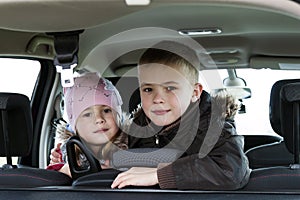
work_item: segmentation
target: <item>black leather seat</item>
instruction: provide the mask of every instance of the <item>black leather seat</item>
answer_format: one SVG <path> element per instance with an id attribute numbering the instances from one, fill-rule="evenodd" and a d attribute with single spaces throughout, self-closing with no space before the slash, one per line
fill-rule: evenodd
<path id="1" fill-rule="evenodd" d="M 279 165 L 286 166 L 293 162 L 293 156 L 287 149 L 284 140 L 268 144 L 262 145 L 249 149 L 246 153 L 249 160 L 249 166 L 253 169 L 266 167 L 279 166 Z M 283 136 L 282 130 L 281 129 L 282 123 L 280 119 L 280 92 L 282 87 L 288 84 L 293 83 L 300 83 L 300 79 L 288 79 L 286 80 L 281 80 L 276 82 L 272 87 L 270 95 L 269 113 L 269 117 L 271 125 L 273 129 L 278 135 Z"/>
<path id="2" fill-rule="evenodd" d="M 300 83 L 292 83 L 282 86 L 280 93 L 280 103 L 278 108 L 280 115 L 280 121 L 282 134 L 284 138 L 284 143 L 288 151 L 293 157 L 292 161 L 290 162 L 288 166 L 277 166 L 266 168 L 256 169 L 252 171 L 249 182 L 243 190 L 266 191 L 266 190 L 275 191 L 295 191 L 295 190 L 299 191 L 300 177 L 300 160 L 299 162 L 300 135 Z M 278 152 L 273 152 L 274 155 Z"/>
<path id="3" fill-rule="evenodd" d="M 12 156 L 17 157 L 27 156 L 30 154 L 33 138 L 33 126 L 29 98 L 23 95 L 12 93 L 0 93 L 0 157 L 7 157 L 7 163 L 0 168 L 0 187 L 11 187 L 15 188 L 26 187 L 54 186 L 63 185 L 72 185 L 72 179 L 64 174 L 56 171 L 52 171 L 44 169 L 40 169 L 27 166 L 28 167 L 17 165 L 12 165 Z"/>

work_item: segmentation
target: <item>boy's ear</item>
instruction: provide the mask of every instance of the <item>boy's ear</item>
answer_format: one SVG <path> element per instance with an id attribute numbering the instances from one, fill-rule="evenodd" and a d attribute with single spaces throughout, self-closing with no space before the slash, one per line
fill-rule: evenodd
<path id="1" fill-rule="evenodd" d="M 192 98 L 192 102 L 196 102 L 200 97 L 203 90 L 203 88 L 202 84 L 198 83 L 197 82 L 194 86 L 193 94 Z"/>

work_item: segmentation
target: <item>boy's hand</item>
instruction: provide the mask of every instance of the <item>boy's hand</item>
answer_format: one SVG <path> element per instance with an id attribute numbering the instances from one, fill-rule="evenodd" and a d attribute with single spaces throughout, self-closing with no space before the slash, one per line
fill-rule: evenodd
<path id="1" fill-rule="evenodd" d="M 58 143 L 57 146 L 52 149 L 51 148 L 50 160 L 50 164 L 55 164 L 63 162 L 62 157 L 61 151 L 60 149 L 61 143 Z"/>
<path id="2" fill-rule="evenodd" d="M 137 167 L 133 167 L 127 171 L 119 174 L 114 181 L 111 186 L 111 188 L 123 188 L 123 187 L 131 185 L 132 186 L 150 186 L 158 184 L 157 172 L 157 168 L 151 168 Z"/>

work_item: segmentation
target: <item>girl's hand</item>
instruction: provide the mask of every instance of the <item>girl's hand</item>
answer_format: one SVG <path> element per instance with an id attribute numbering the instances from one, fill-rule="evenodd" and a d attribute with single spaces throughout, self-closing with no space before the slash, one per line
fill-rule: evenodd
<path id="1" fill-rule="evenodd" d="M 52 149 L 51 148 L 50 160 L 50 164 L 57 164 L 63 162 L 62 157 L 62 156 L 60 148 L 60 146 L 63 144 L 59 143 L 58 142 L 57 146 Z"/>
<path id="2" fill-rule="evenodd" d="M 132 186 L 150 186 L 158 184 L 157 172 L 157 168 L 134 167 L 133 167 L 127 171 L 119 174 L 114 181 L 111 186 L 111 188 L 123 188 L 123 187 L 131 185 Z"/>
<path id="3" fill-rule="evenodd" d="M 109 160 L 105 160 L 105 163 L 101 163 L 101 168 L 104 169 L 110 169 L 111 168 Z"/>

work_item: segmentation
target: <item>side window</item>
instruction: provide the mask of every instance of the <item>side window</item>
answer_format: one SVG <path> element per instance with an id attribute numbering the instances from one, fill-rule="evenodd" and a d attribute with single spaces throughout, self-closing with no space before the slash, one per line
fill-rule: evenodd
<path id="1" fill-rule="evenodd" d="M 4 58 L 0 58 L 0 92 L 7 92 L 20 93 L 26 95 L 30 99 L 31 99 L 36 82 L 41 68 L 40 62 L 38 61 L 24 59 Z M 0 157 L 0 166 L 6 163 L 6 157 Z M 17 158 L 12 158 L 13 164 L 17 164 Z"/>
<path id="2" fill-rule="evenodd" d="M 38 61 L 22 59 L 2 58 L 0 58 L 0 92 L 12 92 L 19 93 L 23 94 L 27 96 L 31 99 L 32 93 L 40 71 L 40 64 Z"/>

